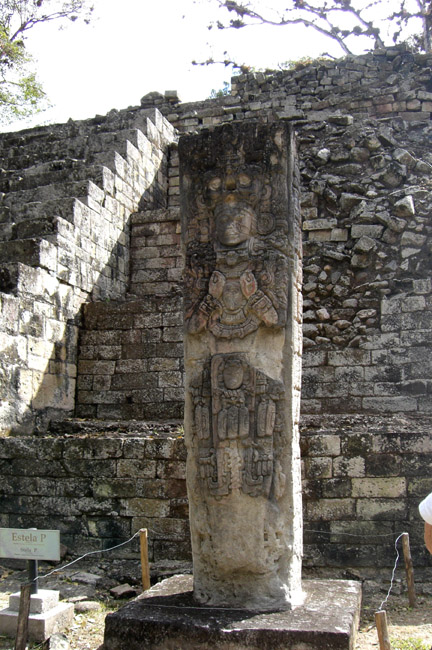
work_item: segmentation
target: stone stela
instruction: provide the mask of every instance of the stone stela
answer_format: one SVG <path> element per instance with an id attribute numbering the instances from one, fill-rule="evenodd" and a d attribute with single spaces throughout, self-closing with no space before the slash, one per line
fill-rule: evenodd
<path id="1" fill-rule="evenodd" d="M 185 359 L 186 381 L 185 434 L 188 453 L 187 475 L 194 571 L 194 597 L 201 605 L 267 609 L 290 608 L 302 602 L 301 567 L 302 532 L 298 430 L 301 360 L 301 301 L 300 296 L 301 246 L 294 146 L 289 126 L 282 122 L 267 125 L 250 124 L 226 125 L 198 135 L 182 137 L 179 148 L 182 225 L 185 265 Z"/>

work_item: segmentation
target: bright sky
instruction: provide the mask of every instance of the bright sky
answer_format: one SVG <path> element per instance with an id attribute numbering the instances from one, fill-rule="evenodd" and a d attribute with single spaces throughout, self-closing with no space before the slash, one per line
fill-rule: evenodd
<path id="1" fill-rule="evenodd" d="M 224 81 L 230 81 L 232 71 L 220 65 L 192 66 L 192 60 L 204 60 L 213 54 L 214 58 L 221 58 L 225 49 L 235 58 L 258 68 L 275 68 L 279 62 L 306 56 L 317 57 L 325 50 L 340 57 L 340 50 L 311 29 L 261 26 L 238 30 L 208 30 L 207 26 L 212 17 L 221 18 L 222 14 L 212 9 L 214 5 L 206 0 L 94 0 L 95 10 L 91 25 L 85 25 L 78 21 L 61 30 L 53 23 L 37 26 L 28 33 L 27 45 L 37 62 L 38 76 L 52 105 L 51 109 L 28 120 L 5 126 L 2 130 L 14 130 L 45 123 L 64 122 L 70 118 L 83 119 L 106 113 L 113 108 L 119 109 L 140 104 L 141 97 L 152 91 L 177 90 L 182 101 L 194 101 L 208 97 L 212 89 L 222 88 Z M 263 10 L 266 3 L 261 1 L 258 6 Z M 273 5 L 281 0 L 267 0 Z"/>

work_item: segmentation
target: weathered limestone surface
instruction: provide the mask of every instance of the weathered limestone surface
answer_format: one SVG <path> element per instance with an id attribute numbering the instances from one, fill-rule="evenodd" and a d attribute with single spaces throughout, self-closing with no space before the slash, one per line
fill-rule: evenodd
<path id="1" fill-rule="evenodd" d="M 181 650 L 209 650 L 215 648 L 226 650 L 326 650 L 353 650 L 359 618 L 361 599 L 361 583 L 346 580 L 304 581 L 305 601 L 303 605 L 291 611 L 265 613 L 249 610 L 197 607 L 192 594 L 192 576 L 179 575 L 160 583 L 131 603 L 106 618 L 104 645 L 105 650 L 139 650 L 144 647 L 154 650 L 176 649 Z"/>
<path id="2" fill-rule="evenodd" d="M 294 172 L 294 150 L 290 131 L 284 123 L 269 126 L 251 125 L 228 126 L 180 141 L 180 180 L 184 244 L 186 257 L 185 322 L 185 362 L 186 378 L 185 439 L 188 450 L 187 474 L 194 567 L 194 594 L 199 603 L 228 606 L 270 608 L 296 605 L 301 600 L 301 515 L 298 429 L 300 370 L 299 332 L 300 328 L 300 264 L 301 246 Z"/>

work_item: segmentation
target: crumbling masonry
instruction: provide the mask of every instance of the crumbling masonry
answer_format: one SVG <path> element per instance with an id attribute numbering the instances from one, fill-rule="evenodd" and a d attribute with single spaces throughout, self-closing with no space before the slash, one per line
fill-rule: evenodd
<path id="1" fill-rule="evenodd" d="M 258 73 L 234 77 L 230 96 L 182 105 L 174 92 L 147 94 L 139 107 L 88 120 L 1 135 L 0 276 L 1 325 L 0 412 L 1 416 L 0 463 L 2 478 L 1 526 L 59 528 L 64 541 L 74 553 L 109 546 L 128 537 L 144 524 L 151 529 L 150 548 L 153 561 L 190 559 L 184 472 L 185 452 L 179 426 L 183 410 L 183 321 L 177 141 L 180 135 L 240 120 L 264 122 L 291 121 L 297 133 L 303 227 L 303 340 L 302 431 L 305 565 L 356 568 L 364 572 L 392 564 L 391 540 L 377 536 L 409 530 L 416 566 L 427 566 L 416 504 L 432 489 L 431 467 L 432 313 L 431 267 L 432 57 L 396 48 L 334 62 L 324 61 L 269 75 Z"/>

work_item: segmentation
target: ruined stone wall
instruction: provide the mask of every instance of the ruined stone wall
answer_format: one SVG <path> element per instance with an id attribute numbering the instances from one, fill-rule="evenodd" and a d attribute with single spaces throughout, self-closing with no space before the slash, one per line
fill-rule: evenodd
<path id="1" fill-rule="evenodd" d="M 273 121 L 279 119 L 321 121 L 337 111 L 356 115 L 359 120 L 368 117 L 378 118 L 399 116 L 408 122 L 429 121 L 432 110 L 432 88 L 430 70 L 432 54 L 413 54 L 402 45 L 382 50 L 377 50 L 361 56 L 349 56 L 336 61 L 324 59 L 296 65 L 294 69 L 268 73 L 252 72 L 232 77 L 231 82 L 231 93 L 227 96 L 198 102 L 181 104 L 173 94 L 148 93 L 141 101 L 142 107 L 156 106 L 180 132 L 190 132 L 228 122 L 242 120 L 256 120 Z"/>
<path id="2" fill-rule="evenodd" d="M 431 369 L 427 361 L 431 337 L 430 224 L 432 205 L 430 191 L 432 160 L 426 144 L 431 138 L 431 126 L 396 121 L 393 125 L 366 121 L 351 124 L 347 116 L 345 126 L 340 118 L 301 131 L 303 183 L 304 279 L 303 286 L 304 308 L 303 409 L 304 413 L 355 412 L 430 412 L 429 392 Z"/>
<path id="3" fill-rule="evenodd" d="M 432 106 L 431 55 L 416 55 L 399 47 L 338 61 L 322 61 L 267 75 L 252 73 L 233 78 L 232 94 L 219 99 L 190 104 L 175 104 L 170 94 L 166 97 L 153 93 L 142 100 L 143 106 L 156 105 L 184 133 L 239 120 L 273 121 L 281 118 L 293 121 L 297 132 L 301 174 L 304 245 L 303 270 L 304 338 L 302 408 L 304 413 L 351 412 L 430 412 L 431 367 L 427 360 L 431 337 L 430 224 L 432 205 L 430 190 L 432 165 L 430 120 Z"/>
<path id="4" fill-rule="evenodd" d="M 381 121 L 369 119 L 357 121 L 350 115 L 332 114 L 326 122 L 297 123 L 302 192 L 303 240 L 303 297 L 304 303 L 302 413 L 361 412 L 367 413 L 396 412 L 429 413 L 432 369 L 428 361 L 430 342 L 432 338 L 430 260 L 430 219 L 432 212 L 431 188 L 432 156 L 430 152 L 432 129 L 428 122 L 407 122 L 399 118 Z M 164 263 L 164 234 L 158 234 L 150 247 L 144 239 L 140 243 L 141 269 L 151 288 L 167 295 L 167 270 L 154 273 L 151 265 Z M 180 261 L 170 250 L 172 265 Z M 162 331 L 152 331 L 152 336 L 162 336 Z M 158 286 L 152 282 L 157 276 L 161 282 Z M 151 326 L 158 328 L 156 319 Z"/>

